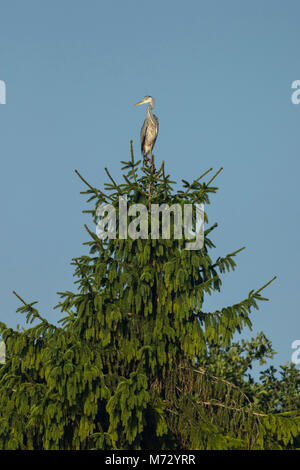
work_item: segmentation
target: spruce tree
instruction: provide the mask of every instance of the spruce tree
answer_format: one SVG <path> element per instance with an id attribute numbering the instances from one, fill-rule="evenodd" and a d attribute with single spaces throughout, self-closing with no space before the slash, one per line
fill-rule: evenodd
<path id="1" fill-rule="evenodd" d="M 1 323 L 1 333 L 6 345 L 6 363 L 0 366 L 0 449 L 7 449 L 218 449 L 258 449 L 288 446 L 300 430 L 299 412 L 266 412 L 260 402 L 237 381 L 224 378 L 224 373 L 217 376 L 211 368 L 214 353 L 230 347 L 234 334 L 251 325 L 250 313 L 264 298 L 261 291 L 271 283 L 250 291 L 246 298 L 215 312 L 205 312 L 205 297 L 221 289 L 221 277 L 236 266 L 236 256 L 243 248 L 213 260 L 211 253 L 215 247 L 210 237 L 217 224 L 205 229 L 203 247 L 198 250 L 185 250 L 186 238 L 154 239 L 123 239 L 117 238 L 100 239 L 94 231 L 100 204 L 110 204 L 118 210 L 119 198 L 127 196 L 127 204 L 142 204 L 149 208 L 151 204 L 205 204 L 205 224 L 211 197 L 218 189 L 213 184 L 221 169 L 214 174 L 209 170 L 192 182 L 182 180 L 182 188 L 175 192 L 174 183 L 166 172 L 164 163 L 156 170 L 153 158 L 150 166 L 143 166 L 140 161 L 135 162 L 131 142 L 131 160 L 123 163 L 123 182 L 118 184 L 107 169 L 108 182 L 103 191 L 93 186 L 76 170 L 84 185 L 91 209 L 87 210 L 92 219 L 87 230 L 87 253 L 73 259 L 76 292 L 60 292 L 58 306 L 62 316 L 57 325 L 50 324 L 36 307 L 36 302 L 28 303 L 16 292 L 21 304 L 18 311 L 26 315 L 27 329 L 14 330 Z"/>

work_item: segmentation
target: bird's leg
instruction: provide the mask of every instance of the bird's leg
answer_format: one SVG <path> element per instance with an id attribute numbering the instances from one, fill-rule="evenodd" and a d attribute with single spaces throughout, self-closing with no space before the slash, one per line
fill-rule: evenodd
<path id="1" fill-rule="evenodd" d="M 154 174 L 156 170 L 155 169 L 154 160 L 154 156 L 155 155 L 151 154 L 151 170 L 152 174 Z"/>
<path id="2" fill-rule="evenodd" d="M 144 158 L 144 163 L 145 163 L 149 164 L 151 161 L 151 159 L 145 155 Z M 152 145 L 150 151 L 151 157 L 152 155 Z"/>
<path id="3" fill-rule="evenodd" d="M 151 145 L 150 152 L 152 159 L 153 157 L 152 151 L 153 149 L 153 143 Z"/>
<path id="4" fill-rule="evenodd" d="M 143 160 L 144 164 L 144 165 L 149 163 L 151 160 L 148 158 L 150 157 L 144 156 Z"/>
<path id="5" fill-rule="evenodd" d="M 154 156 L 152 152 L 153 146 L 153 144 L 151 144 L 151 148 L 150 152 L 151 156 L 151 167 L 152 173 L 155 173 L 154 158 Z"/>
<path id="6" fill-rule="evenodd" d="M 150 151 L 148 154 L 149 155 L 150 153 L 151 157 L 152 158 L 147 157 L 147 155 L 144 156 L 143 160 L 144 164 L 150 164 L 152 169 L 154 165 L 154 155 L 152 154 L 153 144 L 151 144 Z"/>

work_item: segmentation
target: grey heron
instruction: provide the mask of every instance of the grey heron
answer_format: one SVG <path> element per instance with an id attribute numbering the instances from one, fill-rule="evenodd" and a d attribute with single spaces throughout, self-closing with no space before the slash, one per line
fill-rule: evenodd
<path id="1" fill-rule="evenodd" d="M 147 155 L 151 154 L 157 138 L 159 128 L 158 117 L 152 113 L 152 109 L 153 109 L 155 105 L 155 101 L 153 97 L 149 96 L 145 96 L 142 100 L 134 105 L 137 106 L 144 104 L 149 103 L 146 110 L 146 118 L 143 124 L 140 135 L 141 151 L 143 156 L 144 162 L 148 160 Z"/>

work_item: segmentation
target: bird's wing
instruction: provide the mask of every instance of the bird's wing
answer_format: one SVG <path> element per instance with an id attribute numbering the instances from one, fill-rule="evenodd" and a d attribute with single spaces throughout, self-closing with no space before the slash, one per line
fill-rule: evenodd
<path id="1" fill-rule="evenodd" d="M 157 128 L 156 129 L 156 135 L 152 145 L 152 149 L 153 148 L 157 139 L 158 134 L 159 130 L 159 122 L 157 116 L 153 114 L 153 117 L 155 120 Z"/>
<path id="2" fill-rule="evenodd" d="M 143 154 L 144 141 L 145 141 L 147 125 L 147 120 L 145 120 L 141 129 L 140 137 L 141 151 Z"/>
<path id="3" fill-rule="evenodd" d="M 157 127 L 157 133 L 158 135 L 159 127 L 159 122 L 157 116 L 153 114 L 153 116 L 155 120 Z"/>

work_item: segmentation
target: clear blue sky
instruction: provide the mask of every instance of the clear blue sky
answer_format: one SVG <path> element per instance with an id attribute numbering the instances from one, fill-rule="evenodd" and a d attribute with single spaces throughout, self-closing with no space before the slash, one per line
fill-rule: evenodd
<path id="1" fill-rule="evenodd" d="M 24 323 L 23 316 L 14 312 L 20 303 L 12 294 L 13 289 L 28 301 L 38 300 L 41 314 L 56 323 L 60 313 L 52 307 L 59 301 L 56 292 L 73 288 L 71 259 L 84 253 L 87 249 L 80 244 L 89 239 L 82 225 L 91 221 L 81 211 L 86 208 L 85 198 L 78 193 L 85 188 L 74 173 L 75 167 L 92 184 L 101 188 L 106 180 L 103 166 L 108 166 L 117 180 L 120 173 L 120 160 L 129 159 L 129 141 L 133 138 L 135 151 L 139 157 L 139 131 L 144 118 L 145 108 L 136 108 L 132 105 L 148 93 L 156 98 L 155 112 L 160 119 L 160 132 L 155 151 L 157 161 L 164 159 L 174 179 L 192 179 L 210 168 L 225 167 L 216 181 L 220 189 L 208 210 L 209 221 L 220 223 L 212 238 L 216 245 L 215 259 L 246 245 L 247 249 L 238 256 L 238 269 L 232 274 L 224 276 L 223 291 L 209 300 L 204 307 L 208 311 L 237 302 L 277 274 L 278 278 L 264 293 L 270 298 L 252 317 L 255 332 L 264 331 L 278 352 L 274 364 L 283 363 L 291 359 L 291 341 L 300 338 L 299 239 L 300 107 L 291 103 L 291 83 L 300 78 L 300 57 L 299 1 L 256 0 L 138 1 L 53 0 L 49 2 L 11 0 L 0 2 L 0 77 L 7 85 L 7 105 L 0 105 L 1 153 L 0 190 L 1 205 L 0 284 L 1 303 L 0 319 L 12 327 Z"/>

